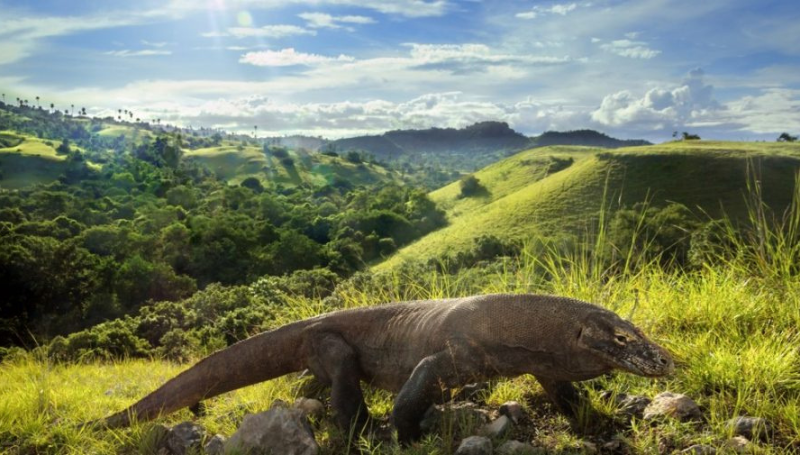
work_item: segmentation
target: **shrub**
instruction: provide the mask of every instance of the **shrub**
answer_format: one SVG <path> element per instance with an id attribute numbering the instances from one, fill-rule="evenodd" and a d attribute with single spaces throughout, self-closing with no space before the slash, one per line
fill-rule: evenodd
<path id="1" fill-rule="evenodd" d="M 461 190 L 460 195 L 461 198 L 473 196 L 486 191 L 486 190 L 481 184 L 478 178 L 473 175 L 468 175 L 461 178 L 460 182 L 460 186 Z"/>

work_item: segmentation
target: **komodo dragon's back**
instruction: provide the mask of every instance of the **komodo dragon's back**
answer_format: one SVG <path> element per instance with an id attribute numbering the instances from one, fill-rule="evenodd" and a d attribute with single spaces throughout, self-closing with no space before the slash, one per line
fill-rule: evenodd
<path id="1" fill-rule="evenodd" d="M 148 420 L 232 390 L 307 368 L 322 382 L 331 386 L 331 404 L 340 427 L 367 425 L 367 414 L 360 382 L 398 393 L 393 414 L 399 440 L 403 445 L 420 437 L 419 422 L 427 408 L 441 397 L 442 386 L 455 387 L 483 378 L 534 374 L 561 411 L 572 414 L 581 398 L 570 382 L 589 379 L 617 369 L 644 376 L 661 376 L 672 372 L 673 362 L 668 352 L 648 339 L 638 328 L 606 309 L 574 299 L 539 295 L 484 295 L 456 299 L 411 301 L 335 312 L 293 323 L 241 341 L 202 360 L 129 408 L 104 420 L 107 426 L 129 425 L 133 419 Z"/>

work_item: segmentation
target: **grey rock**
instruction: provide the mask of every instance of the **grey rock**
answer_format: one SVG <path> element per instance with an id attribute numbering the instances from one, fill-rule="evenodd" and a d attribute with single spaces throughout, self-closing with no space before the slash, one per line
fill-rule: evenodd
<path id="1" fill-rule="evenodd" d="M 320 451 L 303 411 L 296 409 L 290 409 L 283 407 L 276 407 L 262 413 L 246 415 L 239 429 L 225 442 L 224 447 L 225 452 L 236 451 L 252 454 L 311 455 L 315 455 Z"/>
<path id="2" fill-rule="evenodd" d="M 320 401 L 315 399 L 309 398 L 298 398 L 294 403 L 293 407 L 302 411 L 308 416 L 316 420 L 320 420 L 324 417 L 325 413 L 325 408 L 324 404 Z"/>
<path id="3" fill-rule="evenodd" d="M 455 455 L 493 455 L 493 448 L 490 438 L 479 436 L 470 436 L 470 437 L 463 439 L 455 453 Z"/>
<path id="4" fill-rule="evenodd" d="M 167 435 L 165 447 L 174 455 L 183 455 L 190 451 L 198 451 L 202 446 L 202 442 L 206 434 L 205 429 L 201 426 L 191 422 L 182 422 L 171 429 Z"/>
<path id="5" fill-rule="evenodd" d="M 454 422 L 468 424 L 483 424 L 489 422 L 489 413 L 479 408 L 475 403 L 469 402 L 460 402 L 449 405 L 441 406 L 432 406 L 427 410 L 425 415 L 420 423 L 420 428 L 426 433 L 438 429 L 442 421 L 446 419 L 453 419 Z"/>
<path id="6" fill-rule="evenodd" d="M 507 416 L 515 423 L 513 424 L 518 424 L 519 420 L 524 416 L 524 411 L 522 407 L 518 402 L 514 401 L 509 401 L 500 406 L 499 411 L 501 415 Z"/>
<path id="7" fill-rule="evenodd" d="M 496 419 L 492 422 L 481 427 L 479 431 L 479 434 L 492 438 L 502 436 L 508 432 L 512 426 L 511 420 L 507 415 L 502 415 Z"/>
<path id="8" fill-rule="evenodd" d="M 767 440 L 769 437 L 772 430 L 771 425 L 767 420 L 758 417 L 741 416 L 730 419 L 726 423 L 726 427 L 732 431 L 735 436 L 743 436 L 751 440 L 756 439 Z"/>
<path id="9" fill-rule="evenodd" d="M 499 455 L 543 455 L 547 452 L 541 448 L 532 446 L 531 444 L 514 440 L 510 440 L 502 444 L 497 448 L 496 453 Z"/>
<path id="10" fill-rule="evenodd" d="M 227 439 L 223 436 L 219 434 L 215 434 L 204 446 L 204 451 L 206 455 L 222 455 L 224 452 L 224 445 Z"/>
<path id="11" fill-rule="evenodd" d="M 651 403 L 644 410 L 643 417 L 646 421 L 666 417 L 677 419 L 682 421 L 695 420 L 700 419 L 702 415 L 698 405 L 690 398 L 682 394 L 677 394 L 669 392 L 663 392 L 655 397 Z"/>
<path id="12" fill-rule="evenodd" d="M 746 438 L 742 436 L 736 436 L 726 441 L 725 447 L 732 451 L 736 453 L 745 453 L 750 451 L 752 443 Z"/>
<path id="13" fill-rule="evenodd" d="M 633 395 L 624 395 L 622 399 L 618 399 L 618 408 L 617 413 L 628 418 L 634 418 L 642 419 L 644 415 L 644 411 L 652 401 L 648 397 Z"/>
<path id="14" fill-rule="evenodd" d="M 685 449 L 680 452 L 681 454 L 696 455 L 715 455 L 718 451 L 712 446 L 700 444 L 695 444 Z"/>

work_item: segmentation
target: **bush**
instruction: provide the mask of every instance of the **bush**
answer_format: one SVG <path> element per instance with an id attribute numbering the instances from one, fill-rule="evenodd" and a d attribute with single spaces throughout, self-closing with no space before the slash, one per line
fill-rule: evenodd
<path id="1" fill-rule="evenodd" d="M 460 195 L 461 198 L 473 196 L 486 191 L 486 190 L 481 184 L 478 178 L 473 175 L 468 175 L 461 178 L 460 182 L 460 186 L 461 190 Z"/>

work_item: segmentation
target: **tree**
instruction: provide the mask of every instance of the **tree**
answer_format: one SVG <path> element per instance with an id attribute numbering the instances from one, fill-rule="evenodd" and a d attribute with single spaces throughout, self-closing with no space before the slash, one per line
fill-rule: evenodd
<path id="1" fill-rule="evenodd" d="M 786 132 L 784 132 L 778 137 L 777 142 L 794 142 L 798 140 L 798 136 L 793 136 Z"/>
<path id="2" fill-rule="evenodd" d="M 71 151 L 69 140 L 65 138 L 60 145 L 56 148 L 56 153 L 60 155 L 68 155 L 72 152 Z"/>
<path id="3" fill-rule="evenodd" d="M 478 178 L 473 175 L 467 175 L 460 180 L 460 186 L 461 190 L 460 197 L 467 197 L 475 195 L 482 191 L 486 191 L 480 182 Z"/>
<path id="4" fill-rule="evenodd" d="M 682 139 L 685 140 L 699 140 L 701 139 L 699 135 L 693 134 L 691 134 L 687 132 L 682 132 Z"/>

